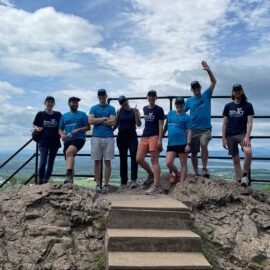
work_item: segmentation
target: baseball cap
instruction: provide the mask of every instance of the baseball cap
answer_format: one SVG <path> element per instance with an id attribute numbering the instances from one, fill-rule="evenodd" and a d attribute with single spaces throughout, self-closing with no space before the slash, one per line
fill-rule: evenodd
<path id="1" fill-rule="evenodd" d="M 81 99 L 77 97 L 73 97 L 75 96 L 71 97 L 68 99 L 68 103 L 69 103 L 73 101 L 75 101 L 79 102 Z"/>
<path id="2" fill-rule="evenodd" d="M 45 103 L 47 101 L 51 101 L 55 102 L 55 101 L 54 97 L 50 96 L 47 96 L 45 100 Z"/>
<path id="3" fill-rule="evenodd" d="M 97 93 L 98 96 L 106 96 L 107 94 L 105 89 L 99 89 Z"/>
<path id="4" fill-rule="evenodd" d="M 155 96 L 156 97 L 157 96 L 157 92 L 155 90 L 152 90 L 148 91 L 147 97 L 148 96 Z"/>
<path id="5" fill-rule="evenodd" d="M 185 104 L 185 101 L 183 97 L 180 96 L 175 99 L 175 103 L 176 105 Z"/>
<path id="6" fill-rule="evenodd" d="M 235 91 L 242 91 L 243 89 L 241 84 L 234 84 L 232 90 Z"/>
<path id="7" fill-rule="evenodd" d="M 122 96 L 119 96 L 118 101 L 120 105 L 123 105 L 127 100 L 127 99 L 124 95 L 120 95 Z"/>
<path id="8" fill-rule="evenodd" d="M 197 81 L 193 81 L 191 84 L 191 88 L 193 89 L 199 87 L 197 88 L 201 87 L 200 83 Z"/>

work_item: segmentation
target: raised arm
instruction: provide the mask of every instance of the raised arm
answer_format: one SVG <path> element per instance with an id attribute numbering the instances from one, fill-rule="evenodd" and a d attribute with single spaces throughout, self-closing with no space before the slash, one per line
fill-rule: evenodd
<path id="1" fill-rule="evenodd" d="M 206 70 L 210 78 L 211 83 L 210 86 L 211 92 L 213 93 L 216 83 L 216 79 L 214 75 L 206 61 L 202 61 L 203 70 Z"/>
<path id="2" fill-rule="evenodd" d="M 227 149 L 228 149 L 228 146 L 226 136 L 226 132 L 228 121 L 228 117 L 226 116 L 224 116 L 222 126 L 222 143 L 224 148 Z"/>
<path id="3" fill-rule="evenodd" d="M 137 104 L 134 109 L 133 107 L 133 109 L 135 116 L 136 126 L 140 127 L 142 123 L 141 122 L 140 113 L 138 109 L 137 108 Z"/>

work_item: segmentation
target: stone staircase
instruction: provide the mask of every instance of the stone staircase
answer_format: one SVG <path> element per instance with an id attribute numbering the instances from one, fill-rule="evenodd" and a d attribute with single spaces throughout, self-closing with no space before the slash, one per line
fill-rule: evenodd
<path id="1" fill-rule="evenodd" d="M 147 270 L 151 269 L 160 270 L 198 270 L 213 269 L 201 253 L 201 248 L 200 237 L 188 229 L 188 222 L 190 218 L 190 214 L 187 207 L 180 202 L 165 195 L 152 196 L 138 195 L 117 195 L 106 196 L 111 202 L 111 207 L 109 211 L 107 232 L 106 233 L 106 242 L 107 270 Z"/>

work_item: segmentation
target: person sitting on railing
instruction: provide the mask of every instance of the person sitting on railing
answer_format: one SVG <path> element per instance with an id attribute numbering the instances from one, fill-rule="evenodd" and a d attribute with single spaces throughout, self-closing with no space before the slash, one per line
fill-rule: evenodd
<path id="1" fill-rule="evenodd" d="M 253 107 L 251 103 L 247 102 L 247 98 L 241 84 L 235 84 L 232 89 L 232 99 L 233 101 L 225 105 L 223 113 L 222 138 L 224 148 L 229 150 L 229 154 L 232 158 L 234 166 L 236 179 L 239 182 L 244 186 L 248 186 L 249 184 L 248 173 L 250 169 L 252 160 L 252 150 L 251 145 L 250 136 L 252 129 L 254 111 Z M 244 156 L 243 175 L 242 173 L 239 154 L 238 144 L 240 144 L 242 149 L 244 152 Z"/>
<path id="2" fill-rule="evenodd" d="M 130 153 L 131 163 L 131 178 L 132 182 L 131 184 L 131 188 L 135 188 L 138 186 L 137 179 L 138 168 L 138 164 L 136 160 L 136 155 L 138 146 L 138 142 L 136 130 L 136 126 L 141 126 L 141 122 L 139 110 L 138 111 L 137 107 L 133 108 L 130 107 L 128 100 L 125 96 L 119 96 L 118 100 L 121 107 L 118 109 L 116 117 L 116 124 L 114 127 L 115 130 L 118 126 L 117 145 L 119 150 L 120 160 L 120 168 L 121 186 L 126 186 L 128 181 L 128 149 Z"/>
<path id="3" fill-rule="evenodd" d="M 190 131 L 191 125 L 190 116 L 185 113 L 184 110 L 185 101 L 182 97 L 178 97 L 175 101 L 176 110 L 168 112 L 167 119 L 163 132 L 163 136 L 165 135 L 168 129 L 168 142 L 166 158 L 166 162 L 167 166 L 175 175 L 171 174 L 170 183 L 173 184 L 177 183 L 179 180 L 184 181 L 187 176 L 187 162 L 188 154 L 191 150 L 190 146 L 191 138 L 191 129 Z M 180 176 L 178 170 L 174 163 L 175 157 L 179 157 L 181 166 L 181 174 Z"/>
<path id="4" fill-rule="evenodd" d="M 201 147 L 202 153 L 201 152 L 202 160 L 202 175 L 208 178 L 210 177 L 208 173 L 207 167 L 208 157 L 208 144 L 212 137 L 211 132 L 212 129 L 211 124 L 211 100 L 214 89 L 216 84 L 216 80 L 209 66 L 206 61 L 202 61 L 203 69 L 207 71 L 209 75 L 211 82 L 209 88 L 202 93 L 201 92 L 202 87 L 198 81 L 193 81 L 191 84 L 191 90 L 194 96 L 189 98 L 186 102 L 184 111 L 186 112 L 190 109 L 191 124 L 192 138 L 191 143 L 192 163 L 196 177 L 199 175 L 198 170 L 198 155 Z"/>
<path id="5" fill-rule="evenodd" d="M 63 151 L 65 156 L 66 162 L 66 167 L 67 169 L 66 174 L 66 178 L 65 183 L 73 183 L 75 171 L 74 172 L 75 156 L 84 145 L 86 140 L 86 131 L 90 129 L 90 127 L 88 123 L 88 119 L 87 114 L 83 112 L 78 110 L 80 98 L 74 97 L 69 97 L 68 104 L 71 110 L 63 115 L 60 121 L 59 130 L 59 134 L 64 143 L 64 147 Z"/>
<path id="6" fill-rule="evenodd" d="M 44 103 L 45 105 L 45 110 L 38 112 L 34 119 L 33 126 L 40 133 L 39 146 L 40 156 L 39 171 L 39 175 L 38 184 L 42 184 L 47 183 L 52 173 L 55 159 L 57 153 L 59 148 L 61 147 L 60 138 L 58 131 L 59 124 L 62 114 L 57 111 L 52 111 L 55 104 L 55 99 L 51 96 L 47 96 Z"/>
<path id="7" fill-rule="evenodd" d="M 144 186 L 149 186 L 153 181 L 153 185 L 146 191 L 146 194 L 154 194 L 163 193 L 163 190 L 160 185 L 160 176 L 159 155 L 163 148 L 162 147 L 163 128 L 164 122 L 164 109 L 157 105 L 156 106 L 157 94 L 155 90 L 150 90 L 147 95 L 149 105 L 148 105 L 143 108 L 144 113 L 145 125 L 142 137 L 139 144 L 136 159 L 138 163 L 148 174 L 148 178 L 144 182 Z M 150 153 L 153 170 L 145 160 L 147 153 Z"/>
<path id="8" fill-rule="evenodd" d="M 115 119 L 116 113 L 115 108 L 111 105 L 107 103 L 107 94 L 105 89 L 99 89 L 97 94 L 99 103 L 91 108 L 89 114 L 89 124 L 94 126 L 91 142 L 91 156 L 95 163 L 95 179 L 97 184 L 96 189 L 96 193 L 104 193 L 104 194 L 109 192 L 108 186 L 111 173 L 111 160 L 114 159 L 114 141 L 113 128 L 112 128 L 115 124 Z M 105 183 L 103 187 L 101 187 L 100 179 L 101 175 L 101 161 L 102 163 L 104 158 L 105 166 Z"/>

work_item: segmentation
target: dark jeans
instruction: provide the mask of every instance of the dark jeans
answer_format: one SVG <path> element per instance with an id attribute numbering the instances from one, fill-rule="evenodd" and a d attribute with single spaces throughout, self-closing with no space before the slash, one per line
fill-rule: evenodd
<path id="1" fill-rule="evenodd" d="M 128 178 L 128 149 L 130 153 L 131 163 L 131 180 L 133 181 L 137 180 L 138 165 L 136 161 L 136 156 L 138 145 L 137 133 L 133 132 L 128 134 L 126 133 L 119 132 L 117 138 L 117 145 L 119 150 L 120 160 L 120 170 L 121 184 L 127 184 Z"/>
<path id="2" fill-rule="evenodd" d="M 52 173 L 55 159 L 57 153 L 59 148 L 40 147 L 39 149 L 40 153 L 39 175 L 39 179 L 41 183 L 44 182 L 48 182 L 49 179 Z"/>

